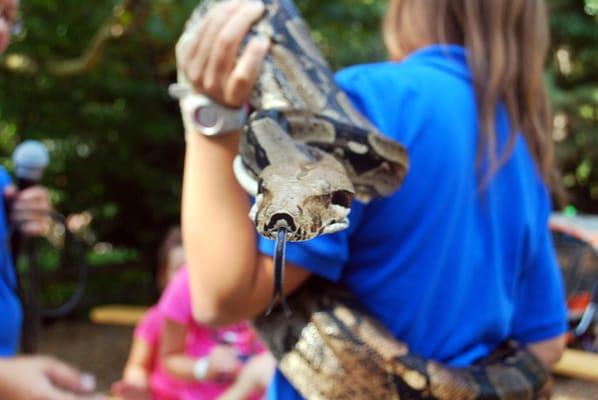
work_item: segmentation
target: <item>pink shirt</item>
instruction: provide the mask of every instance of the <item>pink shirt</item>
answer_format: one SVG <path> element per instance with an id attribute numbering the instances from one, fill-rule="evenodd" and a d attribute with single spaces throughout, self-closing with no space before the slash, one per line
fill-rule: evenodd
<path id="1" fill-rule="evenodd" d="M 150 390 L 154 400 L 179 400 L 182 389 L 190 384 L 170 376 L 164 369 L 160 362 L 159 352 L 160 340 L 163 323 L 163 318 L 157 305 L 150 308 L 142 319 L 135 328 L 134 338 L 146 342 L 152 349 L 152 354 L 151 369 L 149 381 Z"/>
<path id="2" fill-rule="evenodd" d="M 192 317 L 188 272 L 186 267 L 180 269 L 164 291 L 159 303 L 160 312 L 164 317 L 182 325 L 186 325 L 188 330 L 186 347 L 185 352 L 190 356 L 196 358 L 208 356 L 214 346 L 225 343 L 234 346 L 239 357 L 243 361 L 252 356 L 263 352 L 265 348 L 247 322 L 223 328 L 210 328 L 197 324 Z M 184 389 L 184 393 L 181 399 L 212 399 L 218 397 L 231 384 L 226 382 L 204 381 L 206 382 L 196 382 Z"/>

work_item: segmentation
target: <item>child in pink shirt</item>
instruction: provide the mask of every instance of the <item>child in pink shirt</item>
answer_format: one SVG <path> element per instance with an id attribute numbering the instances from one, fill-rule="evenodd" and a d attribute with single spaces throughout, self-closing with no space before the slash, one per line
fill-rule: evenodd
<path id="1" fill-rule="evenodd" d="M 111 392 L 123 400 L 151 400 L 222 399 L 230 400 L 252 399 L 268 384 L 274 370 L 274 361 L 264 348 L 246 322 L 223 329 L 213 329 L 196 325 L 191 315 L 190 296 L 186 269 L 181 267 L 185 261 L 179 227 L 169 231 L 159 251 L 158 280 L 161 287 L 168 285 L 159 303 L 150 309 L 136 327 L 132 346 L 122 380 L 113 384 Z M 196 368 L 203 365 L 205 376 L 198 378 Z M 160 353 L 166 353 L 164 358 L 169 365 L 168 369 L 164 364 Z M 251 358 L 251 363 L 243 363 Z M 258 353 L 263 353 L 256 357 L 252 357 Z"/>
<path id="2" fill-rule="evenodd" d="M 160 359 L 159 349 L 163 324 L 163 318 L 157 305 L 149 309 L 142 321 L 138 324 L 135 330 L 134 335 L 135 340 L 139 340 L 144 342 L 153 349 L 150 363 L 147 365 L 150 372 L 149 381 L 149 391 L 153 400 L 179 400 L 181 391 L 189 384 L 184 381 L 171 376 L 164 369 Z"/>
<path id="3" fill-rule="evenodd" d="M 214 399 L 224 394 L 242 370 L 245 361 L 265 351 L 265 349 L 247 322 L 223 328 L 210 328 L 199 325 L 195 322 L 192 315 L 188 273 L 186 268 L 182 268 L 167 287 L 159 303 L 159 309 L 164 318 L 162 342 L 162 359 L 165 369 L 172 375 L 192 383 L 182 390 L 181 400 Z M 239 399 L 252 399 L 259 398 L 259 391 L 251 390 L 255 393 L 247 393 Z M 272 375 L 274 365 L 263 370 L 262 375 Z M 255 386 L 262 386 L 257 381 Z"/>
<path id="4" fill-rule="evenodd" d="M 161 334 L 163 327 L 163 319 L 157 305 L 149 309 L 134 331 L 133 341 L 128 359 L 124 371 L 122 380 L 113 384 L 112 392 L 124 400 L 179 400 L 181 391 L 188 383 L 171 376 L 166 372 L 161 364 L 159 351 Z M 185 262 L 181 238 L 180 229 L 176 227 L 169 230 L 160 248 L 158 255 L 158 282 L 162 288 L 169 282 L 176 272 Z"/>

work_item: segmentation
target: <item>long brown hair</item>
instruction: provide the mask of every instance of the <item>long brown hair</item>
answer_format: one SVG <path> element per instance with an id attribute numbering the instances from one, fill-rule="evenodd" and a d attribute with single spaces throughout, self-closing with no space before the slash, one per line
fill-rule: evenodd
<path id="1" fill-rule="evenodd" d="M 468 50 L 468 59 L 476 95 L 481 133 L 480 137 L 479 162 L 486 156 L 490 167 L 485 182 L 506 162 L 513 148 L 517 130 L 522 132 L 540 173 L 547 184 L 558 191 L 559 183 L 554 167 L 554 146 L 551 136 L 551 112 L 547 94 L 543 82 L 543 74 L 550 40 L 547 9 L 545 0 L 390 0 L 384 22 L 384 37 L 391 59 L 399 59 L 423 45 L 435 43 L 448 43 L 464 45 Z M 506 149 L 498 156 L 495 120 L 496 108 L 500 101 L 504 103 L 509 115 L 512 129 Z"/>
<path id="2" fill-rule="evenodd" d="M 164 289 L 167 283 L 167 279 L 169 256 L 172 250 L 177 247 L 182 245 L 182 236 L 180 228 L 177 226 L 172 226 L 166 233 L 159 247 L 157 256 L 158 262 L 156 273 L 156 281 L 157 285 L 160 290 Z"/>

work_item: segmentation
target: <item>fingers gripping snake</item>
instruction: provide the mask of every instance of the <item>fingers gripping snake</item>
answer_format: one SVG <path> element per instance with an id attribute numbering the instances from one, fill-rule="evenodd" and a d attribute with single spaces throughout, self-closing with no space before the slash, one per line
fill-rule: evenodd
<path id="1" fill-rule="evenodd" d="M 277 249 L 283 254 L 285 240 L 302 241 L 346 229 L 353 198 L 363 202 L 393 193 L 400 185 L 408 169 L 408 153 L 400 144 L 384 136 L 352 107 L 348 98 L 337 86 L 326 62 L 310 37 L 308 29 L 291 0 L 263 0 L 267 10 L 246 37 L 245 44 L 253 37 L 266 37 L 272 44 L 250 100 L 253 111 L 245 127 L 234 169 L 241 185 L 256 198 L 250 214 L 260 235 L 277 240 Z M 271 315 L 258 318 L 254 325 L 276 358 L 281 371 L 306 399 L 531 399 L 545 397 L 549 391 L 549 374 L 538 359 L 525 349 L 511 346 L 501 349 L 480 363 L 464 368 L 454 368 L 413 355 L 404 343 L 397 340 L 380 324 L 361 310 L 356 301 L 341 288 L 313 278 L 288 299 L 294 311 L 291 316 L 278 306 Z M 218 0 L 204 0 L 189 19 L 179 43 L 193 37 L 204 17 Z M 190 85 L 183 75 L 179 73 L 179 83 Z M 276 278 L 278 287 L 282 278 L 279 270 Z"/>

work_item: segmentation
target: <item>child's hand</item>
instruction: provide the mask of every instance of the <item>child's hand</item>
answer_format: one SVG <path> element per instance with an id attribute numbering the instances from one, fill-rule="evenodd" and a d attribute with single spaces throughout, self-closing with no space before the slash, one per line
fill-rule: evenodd
<path id="1" fill-rule="evenodd" d="M 150 392 L 146 386 L 133 383 L 122 380 L 116 382 L 112 384 L 111 390 L 113 395 L 117 396 L 121 400 L 152 400 Z"/>
<path id="2" fill-rule="evenodd" d="M 231 400 L 244 399 L 253 394 L 257 394 L 263 392 L 271 382 L 276 366 L 276 362 L 273 356 L 268 351 L 251 358 L 243 367 L 232 386 L 228 388 L 225 392 L 218 397 L 218 400 Z"/>
<path id="3" fill-rule="evenodd" d="M 242 367 L 242 363 L 238 360 L 235 349 L 231 346 L 227 345 L 217 345 L 211 352 L 209 356 L 209 361 L 207 375 L 207 380 L 222 381 L 229 381 L 235 379 Z"/>

